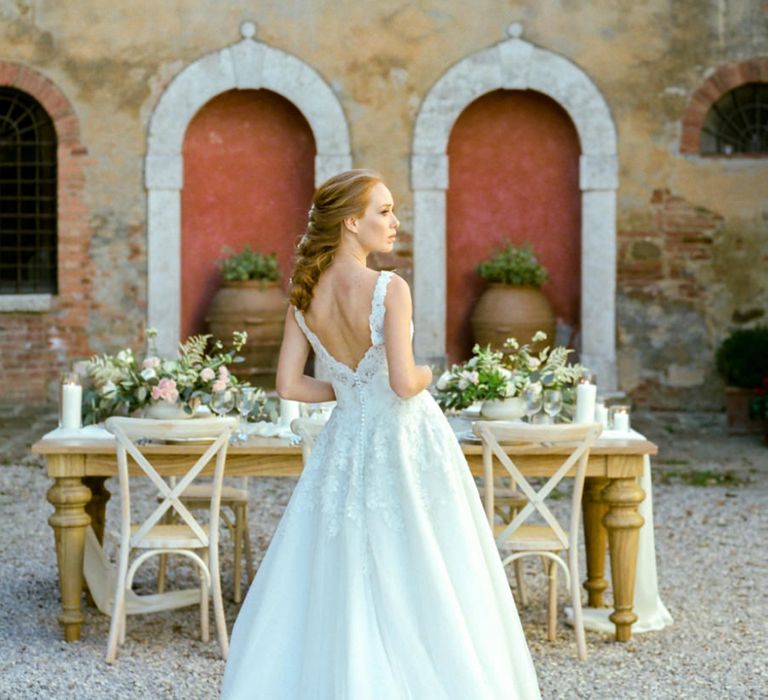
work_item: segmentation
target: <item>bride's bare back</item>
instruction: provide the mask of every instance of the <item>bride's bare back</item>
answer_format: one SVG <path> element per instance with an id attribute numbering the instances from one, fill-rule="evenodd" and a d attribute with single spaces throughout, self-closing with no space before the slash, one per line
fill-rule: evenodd
<path id="1" fill-rule="evenodd" d="M 361 266 L 334 262 L 321 276 L 314 290 L 311 305 L 304 315 L 309 326 L 329 353 L 337 360 L 354 370 L 372 344 L 369 323 L 373 293 L 379 273 Z"/>

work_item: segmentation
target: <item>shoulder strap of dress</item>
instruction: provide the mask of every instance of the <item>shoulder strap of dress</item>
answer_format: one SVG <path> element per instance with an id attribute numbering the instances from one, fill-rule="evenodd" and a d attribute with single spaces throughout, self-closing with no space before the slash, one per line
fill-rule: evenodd
<path id="1" fill-rule="evenodd" d="M 380 272 L 374 289 L 369 320 L 369 324 L 371 336 L 371 341 L 374 345 L 379 344 L 384 342 L 383 326 L 385 311 L 385 301 L 388 284 L 394 273 L 389 270 Z"/>
<path id="2" fill-rule="evenodd" d="M 300 328 L 316 353 L 318 352 L 318 346 L 322 347 L 315 335 L 307 325 L 303 315 L 302 311 L 295 307 L 293 307 L 294 316 Z"/>

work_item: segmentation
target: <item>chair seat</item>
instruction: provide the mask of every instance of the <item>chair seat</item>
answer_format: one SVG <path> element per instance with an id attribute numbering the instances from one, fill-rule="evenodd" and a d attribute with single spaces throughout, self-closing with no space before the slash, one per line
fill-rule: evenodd
<path id="1" fill-rule="evenodd" d="M 131 547 L 142 549 L 190 549 L 207 548 L 207 543 L 202 543 L 187 524 L 158 524 L 151 528 L 141 542 L 133 542 L 133 537 L 140 527 L 139 525 L 131 525 Z M 202 529 L 208 534 L 208 525 L 201 525 Z"/>
<path id="2" fill-rule="evenodd" d="M 208 484 L 203 483 L 201 484 L 191 484 L 181 495 L 181 500 L 189 505 L 195 504 L 199 503 L 207 507 L 210 503 L 212 492 L 212 487 Z M 222 486 L 221 491 L 221 503 L 226 505 L 245 504 L 249 503 L 249 494 L 247 490 L 229 486 Z"/>
<path id="3" fill-rule="evenodd" d="M 499 545 L 505 549 L 516 551 L 561 551 L 568 548 L 560 540 L 552 528 L 546 525 L 524 524 L 513 533 L 509 539 Z M 494 525 L 494 534 L 497 538 L 505 529 L 505 525 Z M 566 537 L 570 534 L 565 530 Z"/>

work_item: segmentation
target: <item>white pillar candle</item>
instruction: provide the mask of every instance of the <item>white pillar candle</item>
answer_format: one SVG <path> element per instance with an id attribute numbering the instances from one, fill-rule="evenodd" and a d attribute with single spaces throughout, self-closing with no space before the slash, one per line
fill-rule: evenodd
<path id="1" fill-rule="evenodd" d="M 603 428 L 607 429 L 609 424 L 608 414 L 608 410 L 604 403 L 598 402 L 595 407 L 595 421 L 601 423 Z"/>
<path id="2" fill-rule="evenodd" d="M 82 427 L 82 387 L 77 384 L 70 384 L 66 383 L 61 386 L 62 393 L 61 400 L 62 402 L 61 427 L 67 429 L 78 429 Z"/>
<path id="3" fill-rule="evenodd" d="M 300 417 L 300 402 L 292 400 L 282 399 L 281 397 L 280 402 L 280 407 L 279 424 L 282 426 L 288 427 L 293 420 Z"/>
<path id="4" fill-rule="evenodd" d="M 613 421 L 613 430 L 621 432 L 629 432 L 629 415 L 627 411 L 623 409 L 619 409 L 614 412 Z"/>
<path id="5" fill-rule="evenodd" d="M 576 410 L 575 423 L 589 423 L 595 421 L 595 407 L 597 387 L 593 384 L 581 382 L 577 385 Z"/>

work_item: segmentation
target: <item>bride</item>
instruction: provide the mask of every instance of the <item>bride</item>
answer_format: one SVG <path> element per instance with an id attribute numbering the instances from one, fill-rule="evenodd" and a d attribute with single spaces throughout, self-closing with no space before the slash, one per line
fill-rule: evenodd
<path id="1" fill-rule="evenodd" d="M 221 697 L 272 700 L 502 700 L 540 698 L 536 675 L 504 571 L 462 451 L 438 406 L 426 390 L 432 379 L 430 368 L 415 364 L 412 349 L 412 305 L 408 284 L 392 272 L 376 272 L 365 266 L 369 253 L 391 252 L 399 227 L 391 194 L 377 173 L 354 169 L 331 178 L 315 192 L 306 232 L 299 243 L 277 375 L 277 389 L 281 397 L 308 402 L 338 401 L 335 410 L 318 438 L 235 623 Z M 329 383 L 303 374 L 311 348 Z"/>

